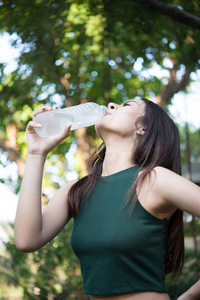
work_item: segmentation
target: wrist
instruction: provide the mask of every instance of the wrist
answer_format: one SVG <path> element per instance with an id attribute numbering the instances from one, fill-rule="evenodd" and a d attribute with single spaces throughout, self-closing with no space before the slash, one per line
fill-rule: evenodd
<path id="1" fill-rule="evenodd" d="M 45 161 L 46 159 L 47 154 L 46 156 L 46 154 L 42 154 L 41 152 L 41 154 L 35 153 L 27 152 L 27 158 L 25 159 L 29 160 L 27 159 L 34 160 Z"/>
<path id="2" fill-rule="evenodd" d="M 43 147 L 38 143 L 32 146 L 26 145 L 28 146 L 27 149 L 27 155 L 30 155 L 34 157 L 34 156 L 37 157 L 45 157 L 46 160 L 46 157 L 49 151 L 45 151 L 47 150 L 42 148 L 45 148 Z"/>

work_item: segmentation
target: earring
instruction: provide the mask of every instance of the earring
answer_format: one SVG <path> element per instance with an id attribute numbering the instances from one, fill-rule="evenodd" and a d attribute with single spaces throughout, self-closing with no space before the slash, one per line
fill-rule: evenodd
<path id="1" fill-rule="evenodd" d="M 144 135 L 145 131 L 145 129 L 140 130 L 139 128 L 136 132 L 137 134 L 141 136 Z"/>

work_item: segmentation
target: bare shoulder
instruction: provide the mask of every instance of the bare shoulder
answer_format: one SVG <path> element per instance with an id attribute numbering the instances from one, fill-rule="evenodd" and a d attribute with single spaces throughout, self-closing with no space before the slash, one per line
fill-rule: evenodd
<path id="1" fill-rule="evenodd" d="M 141 203 L 144 207 L 145 209 L 158 218 L 163 219 L 170 219 L 170 218 L 176 209 L 174 206 L 166 202 L 164 188 L 165 190 L 165 183 L 171 175 L 172 172 L 162 167 L 157 166 L 159 167 L 155 167 L 150 173 L 149 172 L 145 178 L 144 183 L 141 190 L 139 195 L 139 199 Z"/>
<path id="2" fill-rule="evenodd" d="M 155 183 L 163 189 L 163 188 L 168 187 L 173 188 L 173 186 L 177 186 L 179 189 L 182 185 L 186 184 L 187 186 L 190 185 L 194 185 L 192 182 L 180 175 L 166 168 L 159 166 L 158 166 L 154 168 L 153 171 L 155 175 L 154 177 Z"/>
<path id="3" fill-rule="evenodd" d="M 164 187 L 168 186 L 168 187 L 175 184 L 180 184 L 184 182 L 188 182 L 188 180 L 184 178 L 180 175 L 166 168 L 159 166 L 158 166 L 154 168 L 152 174 L 154 174 L 153 177 L 154 180 L 156 185 L 161 188 L 163 189 Z"/>
<path id="4" fill-rule="evenodd" d="M 151 181 L 152 183 L 156 180 L 164 180 L 162 181 L 166 180 L 167 177 L 171 178 L 172 176 L 177 177 L 181 177 L 181 176 L 174 172 L 166 168 L 159 166 L 157 166 L 153 168 L 147 176 L 147 179 Z M 141 172 L 142 174 L 142 171 Z"/>
<path id="5" fill-rule="evenodd" d="M 177 209 L 182 210 L 199 217 L 200 215 L 200 187 L 195 184 L 187 179 L 178 174 L 167 169 L 162 167 L 154 168 L 155 177 L 154 188 L 160 195 L 167 205 L 172 206 Z"/>
<path id="6" fill-rule="evenodd" d="M 170 196 L 170 191 L 173 193 L 178 192 L 179 189 L 185 185 L 187 186 L 191 184 L 192 185 L 194 184 L 190 182 L 190 181 L 178 174 L 166 168 L 159 166 L 158 166 L 154 168 L 152 173 L 154 174 L 153 177 L 155 187 L 159 193 L 160 192 L 162 194 L 163 198 L 168 198 L 169 194 Z"/>
<path id="7" fill-rule="evenodd" d="M 168 183 L 179 178 L 181 178 L 181 176 L 173 172 L 172 171 L 160 166 L 157 166 L 151 170 L 150 173 L 148 173 L 145 179 L 145 182 L 149 190 L 153 189 L 158 191 L 155 192 L 163 191 L 162 190 L 164 189 L 162 188 L 166 186 L 166 183 Z"/>
<path id="8" fill-rule="evenodd" d="M 174 172 L 166 168 L 159 166 L 157 166 L 153 169 L 158 176 L 171 176 L 173 175 L 178 176 L 182 177 L 181 176 Z"/>

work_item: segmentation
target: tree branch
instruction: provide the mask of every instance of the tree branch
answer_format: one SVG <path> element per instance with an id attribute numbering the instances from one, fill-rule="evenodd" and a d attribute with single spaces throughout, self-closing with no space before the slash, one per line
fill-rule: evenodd
<path id="1" fill-rule="evenodd" d="M 169 100 L 173 97 L 175 93 L 179 92 L 181 90 L 186 89 L 184 88 L 188 85 L 190 77 L 190 71 L 186 69 L 186 71 L 181 80 L 182 81 L 177 81 L 176 73 L 178 69 L 177 65 L 174 65 L 170 72 L 170 78 L 168 83 L 161 91 L 156 97 L 156 103 L 161 107 L 162 107 L 166 106 L 169 102 Z"/>
<path id="2" fill-rule="evenodd" d="M 21 178 L 22 178 L 24 173 L 25 163 L 22 159 L 18 152 L 13 148 L 8 145 L 9 140 L 5 140 L 0 138 L 0 147 L 3 151 L 7 153 L 8 157 L 11 161 L 13 161 L 17 164 L 18 168 L 18 173 Z"/>
<path id="3" fill-rule="evenodd" d="M 23 177 L 25 167 L 25 163 L 18 152 L 19 148 L 16 141 L 18 129 L 17 130 L 16 124 L 9 124 L 6 126 L 6 130 L 8 137 L 8 139 L 4 139 L 0 138 L 0 147 L 3 151 L 7 153 L 9 159 L 17 164 L 18 168 L 18 173 L 21 178 Z"/>
<path id="4" fill-rule="evenodd" d="M 153 0 L 131 0 L 134 2 L 146 7 L 148 10 L 162 14 L 166 15 L 176 22 L 182 23 L 195 29 L 196 29 L 200 30 L 200 18 L 197 17 L 189 13 L 182 10 L 175 6 L 170 6 L 160 2 L 161 1 Z"/>

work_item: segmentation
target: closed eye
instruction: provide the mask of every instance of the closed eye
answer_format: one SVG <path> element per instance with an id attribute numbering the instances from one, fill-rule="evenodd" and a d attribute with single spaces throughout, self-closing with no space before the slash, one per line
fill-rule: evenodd
<path id="1" fill-rule="evenodd" d="M 123 107 L 128 106 L 132 106 L 130 104 L 125 102 L 124 104 L 123 102 Z"/>

